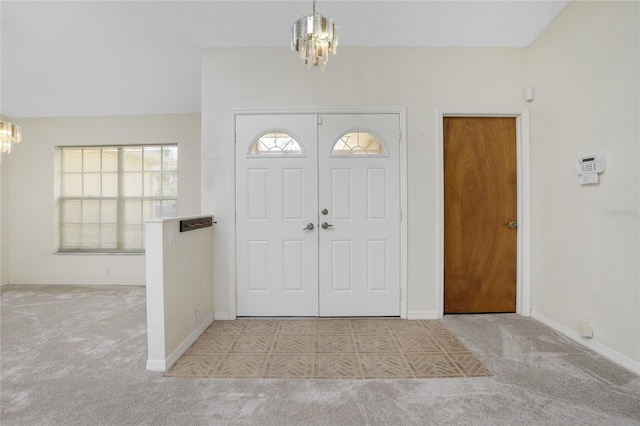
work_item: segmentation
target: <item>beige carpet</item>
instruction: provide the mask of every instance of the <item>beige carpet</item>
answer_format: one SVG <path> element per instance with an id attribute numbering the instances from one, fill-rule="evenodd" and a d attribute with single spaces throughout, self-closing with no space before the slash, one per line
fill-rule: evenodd
<path id="1" fill-rule="evenodd" d="M 490 376 L 491 372 L 439 321 L 410 321 L 399 319 L 287 319 L 280 320 L 243 319 L 234 321 L 215 321 L 164 376 L 170 377 L 253 378 L 413 378 Z"/>

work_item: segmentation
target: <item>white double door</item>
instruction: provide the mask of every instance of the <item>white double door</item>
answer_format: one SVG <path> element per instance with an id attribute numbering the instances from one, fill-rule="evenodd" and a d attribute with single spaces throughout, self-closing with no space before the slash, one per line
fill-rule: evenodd
<path id="1" fill-rule="evenodd" d="M 298 115 L 240 115 L 236 117 L 236 240 L 237 316 L 398 316 L 400 312 L 400 245 L 399 114 L 302 114 Z M 301 148 L 293 154 L 275 149 L 268 153 L 251 148 L 259 138 L 273 132 L 286 133 L 294 138 Z M 355 136 L 375 136 L 380 144 L 377 151 L 366 153 L 360 145 L 350 152 L 341 141 Z"/>

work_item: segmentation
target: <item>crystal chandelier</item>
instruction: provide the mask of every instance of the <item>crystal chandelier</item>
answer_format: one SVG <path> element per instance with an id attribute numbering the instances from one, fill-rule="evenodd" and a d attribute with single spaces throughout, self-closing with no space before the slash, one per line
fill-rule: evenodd
<path id="1" fill-rule="evenodd" d="M 292 51 L 297 51 L 301 60 L 308 68 L 320 66 L 321 70 L 325 68 L 328 58 L 329 53 L 335 54 L 338 44 L 338 28 L 333 22 L 332 18 L 327 18 L 315 12 L 315 0 L 313 2 L 313 15 L 305 16 L 293 23 L 292 31 L 291 48 Z"/>
<path id="2" fill-rule="evenodd" d="M 21 131 L 20 126 L 9 122 L 4 121 L 0 121 L 0 148 L 2 153 L 11 153 L 12 145 L 21 142 Z"/>

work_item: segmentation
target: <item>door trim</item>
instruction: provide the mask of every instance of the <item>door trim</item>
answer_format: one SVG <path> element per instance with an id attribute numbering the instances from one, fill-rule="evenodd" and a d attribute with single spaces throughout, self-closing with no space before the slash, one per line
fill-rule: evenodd
<path id="1" fill-rule="evenodd" d="M 230 220 L 227 229 L 229 239 L 228 248 L 228 315 L 224 315 L 224 319 L 233 320 L 237 318 L 236 235 L 236 174 L 235 135 L 236 117 L 242 115 L 274 115 L 307 114 L 311 115 L 334 114 L 398 114 L 400 126 L 399 157 L 400 205 L 401 210 L 400 231 L 400 289 L 401 293 L 400 308 L 400 317 L 406 320 L 408 307 L 408 273 L 407 238 L 408 234 L 407 169 L 407 140 L 406 107 L 368 107 L 352 108 L 284 108 L 252 109 L 234 108 L 230 110 L 229 173 L 229 189 L 230 199 L 228 216 Z"/>
<path id="2" fill-rule="evenodd" d="M 444 169 L 443 146 L 444 142 L 443 121 L 445 117 L 512 117 L 516 119 L 517 219 L 516 296 L 516 313 L 525 316 L 531 316 L 531 303 L 530 276 L 531 272 L 530 251 L 531 242 L 530 233 L 530 149 L 529 114 L 528 108 L 499 109 L 448 108 L 439 108 L 436 112 L 436 184 L 437 206 L 436 290 L 437 316 L 441 319 L 444 315 Z"/>

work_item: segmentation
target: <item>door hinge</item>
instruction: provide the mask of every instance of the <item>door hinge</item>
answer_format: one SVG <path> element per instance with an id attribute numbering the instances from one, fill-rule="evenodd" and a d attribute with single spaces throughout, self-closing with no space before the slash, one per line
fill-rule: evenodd
<path id="1" fill-rule="evenodd" d="M 399 299 L 401 303 L 402 301 L 403 293 L 401 288 L 400 290 L 399 293 Z"/>
<path id="2" fill-rule="evenodd" d="M 403 219 L 403 211 L 401 208 L 400 213 L 400 221 L 404 220 Z"/>
<path id="3" fill-rule="evenodd" d="M 322 116 L 318 114 L 317 117 L 317 125 L 321 125 L 323 124 L 323 120 Z"/>
<path id="4" fill-rule="evenodd" d="M 234 213 L 234 222 L 237 222 L 237 209 Z"/>

